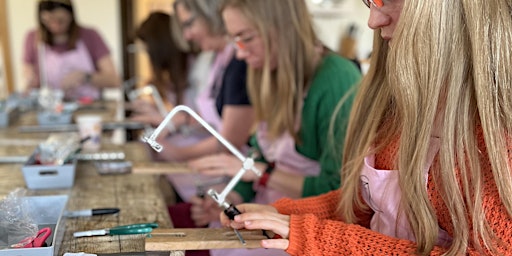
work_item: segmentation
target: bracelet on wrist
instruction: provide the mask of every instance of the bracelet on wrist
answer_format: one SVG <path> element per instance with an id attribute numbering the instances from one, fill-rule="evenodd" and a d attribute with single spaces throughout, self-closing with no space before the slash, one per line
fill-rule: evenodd
<path id="1" fill-rule="evenodd" d="M 265 170 L 265 173 L 269 173 L 269 174 L 273 172 L 275 167 L 275 162 L 269 162 Z"/>
<path id="2" fill-rule="evenodd" d="M 267 172 L 263 173 L 259 180 L 258 181 L 258 186 L 262 187 L 266 187 L 269 179 L 270 177 L 270 173 L 265 173 Z"/>
<path id="3" fill-rule="evenodd" d="M 269 179 L 270 178 L 270 174 L 274 171 L 275 166 L 275 162 L 269 162 L 267 166 L 264 173 L 262 175 L 258 181 L 258 185 L 264 187 L 266 187 Z"/>
<path id="4" fill-rule="evenodd" d="M 84 83 L 86 83 L 86 84 L 91 82 L 92 80 L 92 73 L 85 73 L 84 79 Z"/>

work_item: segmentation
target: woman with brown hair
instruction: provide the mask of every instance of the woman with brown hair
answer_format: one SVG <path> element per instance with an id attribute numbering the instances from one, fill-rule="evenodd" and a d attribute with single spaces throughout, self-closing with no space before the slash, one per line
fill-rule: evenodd
<path id="1" fill-rule="evenodd" d="M 100 88 L 120 86 L 120 80 L 116 72 L 108 47 L 96 30 L 79 25 L 75 18 L 73 6 L 71 0 L 40 0 L 38 4 L 38 29 L 29 32 L 25 40 L 24 57 L 24 71 L 28 82 L 27 90 L 44 86 L 54 89 L 62 89 L 67 100 L 95 100 L 100 98 Z M 43 77 L 45 81 L 40 81 Z"/>
<path id="2" fill-rule="evenodd" d="M 173 20 L 170 15 L 160 12 L 153 12 L 148 17 L 140 26 L 136 32 L 136 36 L 144 43 L 146 51 L 149 56 L 153 73 L 152 82 L 157 88 L 161 95 L 166 95 L 168 90 L 174 92 L 176 99 L 174 105 L 184 104 L 183 94 L 187 88 L 188 60 L 189 54 L 186 46 L 178 45 L 172 31 L 173 29 Z"/>
<path id="3" fill-rule="evenodd" d="M 141 42 L 145 50 L 148 55 L 151 66 L 152 76 L 148 83 L 156 88 L 163 101 L 168 112 L 174 106 L 182 104 L 193 108 L 195 98 L 199 89 L 197 85 L 190 85 L 188 78 L 190 68 L 194 59 L 197 54 L 191 52 L 187 44 L 181 41 L 177 35 L 175 18 L 163 12 L 153 12 L 143 21 L 136 31 L 136 36 Z M 144 99 L 137 99 L 130 103 L 130 108 L 133 112 L 129 119 L 146 123 L 157 127 L 163 120 L 163 116 L 157 109 L 154 102 L 151 102 Z M 175 126 L 179 126 L 184 124 L 184 118 L 176 118 L 172 120 Z"/>

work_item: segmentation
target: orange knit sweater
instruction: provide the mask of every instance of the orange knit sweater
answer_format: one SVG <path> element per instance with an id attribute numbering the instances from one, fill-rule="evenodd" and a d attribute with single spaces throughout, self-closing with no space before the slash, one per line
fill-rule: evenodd
<path id="1" fill-rule="evenodd" d="M 336 216 L 336 209 L 340 201 L 340 189 L 323 195 L 298 200 L 284 199 L 277 201 L 274 205 L 280 213 L 290 215 L 290 233 L 289 237 L 290 245 L 286 251 L 292 255 L 410 255 L 415 253 L 416 246 L 414 242 L 384 235 L 369 229 L 367 225 L 347 224 L 341 221 L 340 216 Z M 512 219 L 501 202 L 491 171 L 490 164 L 483 158 L 482 170 L 485 174 L 484 181 L 485 182 L 483 200 L 488 222 L 496 237 L 503 242 L 498 248 L 500 255 L 512 255 Z M 437 215 L 439 226 L 453 236 L 453 226 L 447 209 L 434 183 L 429 176 L 428 189 L 429 197 Z M 397 151 L 397 142 L 376 155 L 375 167 L 379 169 L 392 169 L 394 156 Z M 473 243 L 468 240 L 468 255 L 482 255 L 476 249 Z M 440 255 L 446 252 L 446 248 L 435 247 L 430 255 Z M 364 218 L 361 223 L 369 223 L 372 215 L 362 216 L 357 215 Z M 485 149 L 482 138 L 479 142 L 483 153 Z M 512 156 L 512 146 L 509 146 L 509 156 Z"/>

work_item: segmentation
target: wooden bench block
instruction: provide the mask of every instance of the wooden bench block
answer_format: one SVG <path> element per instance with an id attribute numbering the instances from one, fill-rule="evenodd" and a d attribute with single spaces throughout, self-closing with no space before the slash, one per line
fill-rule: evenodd
<path id="1" fill-rule="evenodd" d="M 185 250 L 201 250 L 214 249 L 251 248 L 261 248 L 260 244 L 260 240 L 267 239 L 261 230 L 239 230 L 246 243 L 245 245 L 242 244 L 232 229 L 224 228 L 198 228 L 194 229 L 154 229 L 149 238 L 146 238 L 145 247 L 145 251 L 162 251 Z"/>

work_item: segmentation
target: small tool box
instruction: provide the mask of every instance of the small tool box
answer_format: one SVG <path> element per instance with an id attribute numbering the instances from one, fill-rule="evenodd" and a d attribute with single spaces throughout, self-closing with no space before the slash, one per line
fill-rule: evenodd
<path id="1" fill-rule="evenodd" d="M 78 103 L 63 103 L 61 109 L 58 111 L 53 111 L 42 109 L 38 111 L 37 116 L 38 124 L 42 126 L 49 125 L 55 125 L 68 124 L 72 123 L 72 118 L 74 113 L 78 107 Z"/>
<path id="2" fill-rule="evenodd" d="M 28 161 L 23 165 L 22 170 L 26 185 L 30 189 L 51 189 L 70 188 L 74 185 L 75 172 L 77 160 L 75 159 L 71 159 L 65 162 L 61 165 L 46 165 L 38 163 L 35 157 L 35 154 L 32 154 Z"/>
<path id="3" fill-rule="evenodd" d="M 52 232 L 46 240 L 46 246 L 42 247 L 4 249 L 0 250 L 0 256 L 51 256 L 58 255 L 59 249 L 62 242 L 66 227 L 65 222 L 66 218 L 63 215 L 68 199 L 68 195 L 55 195 L 51 196 L 31 196 L 26 198 L 31 210 L 31 215 L 39 229 L 50 228 Z M 0 237 L 1 240 L 7 240 L 7 237 Z"/>
<path id="4" fill-rule="evenodd" d="M 78 133 L 60 133 L 53 134 L 44 142 L 40 144 L 22 167 L 23 174 L 26 184 L 29 189 L 52 189 L 69 188 L 73 186 L 77 161 L 74 155 L 80 148 L 80 139 Z"/>

